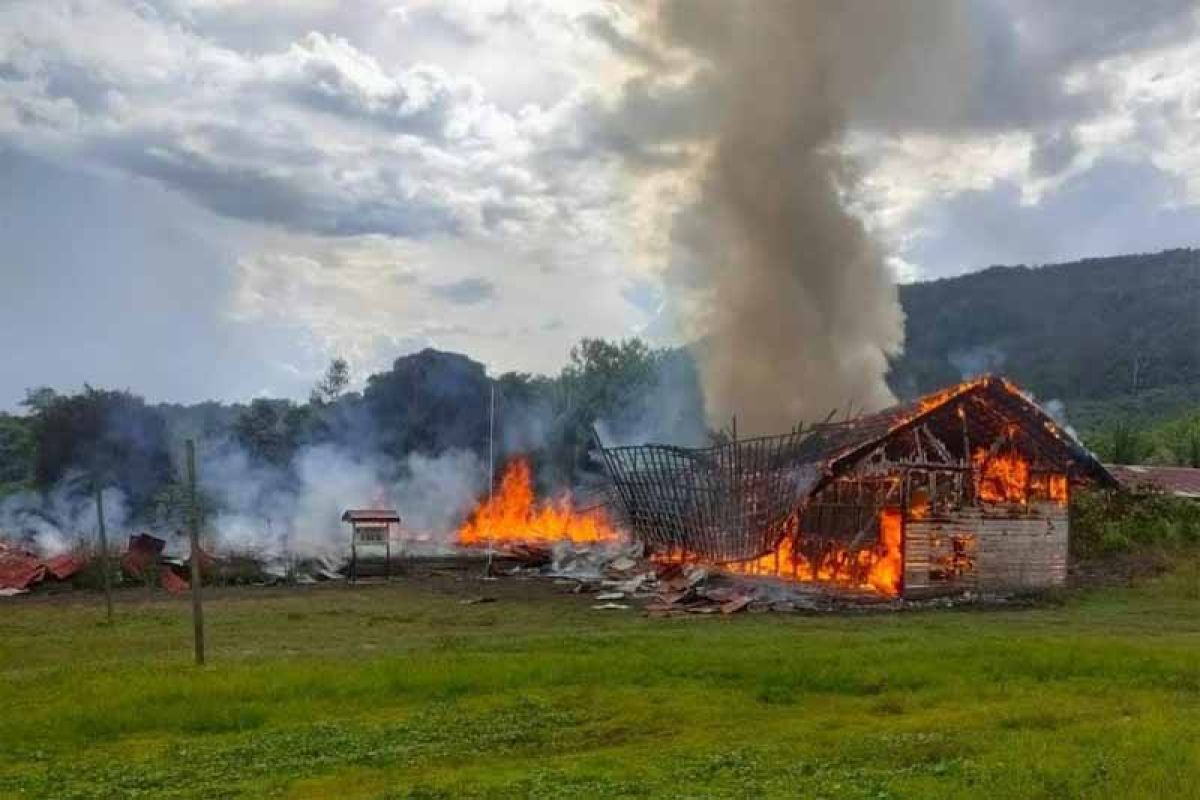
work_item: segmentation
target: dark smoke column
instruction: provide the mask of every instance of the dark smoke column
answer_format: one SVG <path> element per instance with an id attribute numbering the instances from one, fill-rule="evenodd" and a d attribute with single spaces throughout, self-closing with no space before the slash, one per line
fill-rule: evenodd
<path id="1" fill-rule="evenodd" d="M 874 410 L 893 401 L 885 381 L 887 357 L 903 350 L 903 317 L 894 285 L 881 253 L 860 222 L 845 209 L 843 197 L 855 178 L 837 149 L 856 110 L 877 115 L 903 99 L 892 95 L 925 39 L 946 31 L 951 5 L 900 2 L 668 0 L 660 8 L 656 29 L 660 47 L 689 52 L 702 63 L 704 116 L 717 125 L 710 159 L 704 168 L 698 204 L 679 215 L 673 237 L 688 255 L 688 263 L 672 275 L 680 291 L 699 288 L 707 301 L 688 312 L 688 328 L 704 337 L 700 357 L 711 421 L 723 424 L 736 412 L 742 427 L 750 433 L 783 432 L 798 422 L 823 418 L 833 409 Z"/>

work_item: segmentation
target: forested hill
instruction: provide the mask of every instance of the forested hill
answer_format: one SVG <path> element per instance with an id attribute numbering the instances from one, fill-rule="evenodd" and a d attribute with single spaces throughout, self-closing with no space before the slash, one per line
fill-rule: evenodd
<path id="1" fill-rule="evenodd" d="M 892 367 L 892 384 L 903 397 L 932 390 L 975 373 L 990 372 L 1006 374 L 1044 400 L 1082 401 L 1086 408 L 1101 404 L 1136 411 L 1139 406 L 1165 406 L 1159 410 L 1166 414 L 1200 398 L 1200 249 L 1095 259 L 1038 267 L 994 267 L 959 277 L 902 286 L 899 293 L 907 316 L 906 354 Z"/>

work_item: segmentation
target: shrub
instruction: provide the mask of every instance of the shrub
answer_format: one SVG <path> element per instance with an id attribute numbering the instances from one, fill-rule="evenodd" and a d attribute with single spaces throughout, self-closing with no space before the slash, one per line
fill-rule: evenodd
<path id="1" fill-rule="evenodd" d="M 1200 544 L 1200 501 L 1174 497 L 1158 489 L 1146 486 L 1135 489 L 1101 490 L 1080 490 L 1073 495 L 1071 510 L 1071 546 L 1074 555 L 1088 557 L 1132 552 L 1143 548 L 1177 548 Z"/>

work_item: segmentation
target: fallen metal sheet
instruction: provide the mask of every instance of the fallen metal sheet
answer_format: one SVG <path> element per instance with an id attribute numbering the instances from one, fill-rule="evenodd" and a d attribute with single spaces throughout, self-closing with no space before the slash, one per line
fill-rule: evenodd
<path id="1" fill-rule="evenodd" d="M 52 558 L 44 562 L 48 574 L 58 580 L 66 580 L 83 570 L 89 562 L 83 557 L 75 554 L 67 553 Z"/>
<path id="2" fill-rule="evenodd" d="M 137 534 L 129 536 L 127 551 L 121 556 L 120 565 L 123 572 L 129 577 L 145 580 L 147 571 L 157 564 L 166 545 L 166 541 L 148 534 Z"/>
<path id="3" fill-rule="evenodd" d="M 190 588 L 189 582 L 178 575 L 170 567 L 164 566 L 160 571 L 160 581 L 163 589 L 172 594 L 181 594 L 187 592 Z"/>
<path id="4" fill-rule="evenodd" d="M 0 543 L 0 589 L 25 591 L 49 577 L 64 580 L 79 571 L 87 563 L 82 557 L 66 554 L 55 557 L 49 560 L 44 560 L 30 552 L 16 546 Z"/>

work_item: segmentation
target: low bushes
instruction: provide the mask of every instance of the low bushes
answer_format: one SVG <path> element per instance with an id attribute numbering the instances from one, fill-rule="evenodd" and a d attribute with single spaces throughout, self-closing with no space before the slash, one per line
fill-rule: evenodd
<path id="1" fill-rule="evenodd" d="M 1173 549 L 1200 546 L 1200 500 L 1174 497 L 1151 487 L 1142 487 L 1135 490 L 1121 489 L 1108 491 L 1094 490 L 1081 490 L 1075 493 L 1071 506 L 1071 549 L 1076 557 L 1092 557 L 1128 553 L 1146 549 Z"/>

